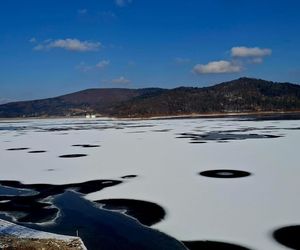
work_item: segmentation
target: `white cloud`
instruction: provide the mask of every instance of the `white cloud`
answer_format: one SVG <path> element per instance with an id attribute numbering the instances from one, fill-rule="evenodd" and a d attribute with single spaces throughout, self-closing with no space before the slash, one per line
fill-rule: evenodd
<path id="1" fill-rule="evenodd" d="M 192 71 L 197 74 L 208 74 L 229 73 L 234 73 L 242 71 L 246 65 L 251 64 L 259 64 L 263 63 L 264 57 L 272 55 L 272 50 L 267 48 L 251 47 L 240 46 L 238 47 L 231 47 L 231 59 L 227 60 L 213 61 L 206 64 L 199 64 L 195 65 Z"/>
<path id="2" fill-rule="evenodd" d="M 119 84 L 129 84 L 131 81 L 127 79 L 123 76 L 119 76 L 121 77 L 112 80 L 112 83 Z"/>
<path id="3" fill-rule="evenodd" d="M 35 37 L 33 37 L 29 39 L 29 42 L 32 43 L 36 43 L 37 41 Z"/>
<path id="4" fill-rule="evenodd" d="M 218 61 L 214 61 L 210 62 L 207 64 L 198 64 L 194 66 L 193 71 L 194 73 L 199 74 L 212 74 L 225 73 L 229 73 L 240 72 L 242 69 L 243 68 L 239 65 L 233 63 L 233 62 L 222 60 Z"/>
<path id="5" fill-rule="evenodd" d="M 251 47 L 239 46 L 241 47 L 235 47 L 231 48 L 231 56 L 234 57 L 244 57 L 242 58 L 249 57 L 253 57 L 260 58 L 271 55 L 272 54 L 272 50 L 267 48 Z"/>
<path id="6" fill-rule="evenodd" d="M 177 58 L 174 59 L 176 64 L 186 64 L 192 61 L 188 58 L 175 57 Z"/>
<path id="7" fill-rule="evenodd" d="M 40 44 L 34 47 L 34 50 L 38 50 L 38 51 L 42 50 L 61 49 L 77 52 L 98 51 L 102 46 L 103 45 L 99 42 L 81 41 L 79 39 L 75 39 L 67 38 L 67 39 L 47 40 Z"/>
<path id="8" fill-rule="evenodd" d="M 32 49 L 38 51 L 45 50 L 47 49 L 43 46 L 45 45 L 39 44 L 37 45 Z"/>
<path id="9" fill-rule="evenodd" d="M 110 61 L 108 60 L 103 60 L 98 63 L 96 65 L 97 68 L 102 69 L 106 67 L 110 64 Z"/>
<path id="10" fill-rule="evenodd" d="M 99 61 L 96 65 L 89 65 L 84 62 L 81 62 L 77 67 L 76 65 L 76 69 L 77 69 L 82 72 L 87 72 L 93 70 L 101 70 L 105 68 L 110 65 L 110 61 L 108 60 L 103 60 Z"/>
<path id="11" fill-rule="evenodd" d="M 131 3 L 132 3 L 133 0 L 115 0 L 115 4 L 120 7 L 123 7 Z"/>

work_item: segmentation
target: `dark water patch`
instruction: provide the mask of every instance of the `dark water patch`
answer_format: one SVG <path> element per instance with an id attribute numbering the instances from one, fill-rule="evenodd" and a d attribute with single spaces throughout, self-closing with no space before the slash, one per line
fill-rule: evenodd
<path id="1" fill-rule="evenodd" d="M 48 184 L 23 184 L 17 181 L 0 181 L 0 184 L 4 186 L 16 188 L 29 189 L 35 190 L 35 191 L 39 192 L 38 198 L 45 198 L 47 197 L 63 193 L 66 189 L 76 189 L 77 192 L 84 194 L 88 194 L 94 192 L 99 191 L 105 188 L 117 185 L 122 183 L 122 181 L 105 179 L 106 180 L 95 180 L 79 183 L 64 184 L 60 185 Z"/>
<path id="2" fill-rule="evenodd" d="M 148 128 L 155 127 L 155 125 L 128 125 L 123 127 L 132 128 Z"/>
<path id="3" fill-rule="evenodd" d="M 195 144 L 203 144 L 208 142 L 202 141 L 191 141 L 188 143 Z"/>
<path id="4" fill-rule="evenodd" d="M 160 206 L 154 203 L 146 201 L 139 200 L 125 199 L 108 199 L 104 200 L 100 200 L 96 201 L 95 202 L 104 206 L 101 206 L 105 209 L 116 211 L 123 211 L 128 215 L 138 220 L 142 224 L 147 226 L 151 226 L 163 220 L 166 214 L 163 208 Z"/>
<path id="5" fill-rule="evenodd" d="M 18 222 L 29 222 L 34 223 L 50 221 L 54 219 L 57 215 L 58 209 L 53 207 L 50 203 L 39 201 L 35 199 L 35 195 L 30 196 L 16 196 L 12 197 L 6 196 L 0 196 L 0 200 L 10 200 L 4 203 L 0 203 L 0 211 L 5 212 L 13 217 L 14 217 L 16 213 L 20 215 L 16 218 Z"/>
<path id="6" fill-rule="evenodd" d="M 135 178 L 138 176 L 136 175 L 127 175 L 120 177 L 123 179 L 130 179 Z"/>
<path id="7" fill-rule="evenodd" d="M 24 147 L 21 147 L 17 148 L 9 148 L 5 150 L 12 151 L 19 151 L 28 150 L 29 148 Z"/>
<path id="8" fill-rule="evenodd" d="M 0 131 L 21 131 L 26 129 L 28 127 L 22 126 L 12 126 L 6 125 L 8 126 L 0 126 Z"/>
<path id="9" fill-rule="evenodd" d="M 240 120 L 245 121 L 268 121 L 272 120 L 273 121 L 290 120 L 300 120 L 300 113 L 298 112 L 294 113 L 290 113 L 272 114 L 252 115 L 247 115 L 243 116 Z"/>
<path id="10" fill-rule="evenodd" d="M 128 132 L 126 133 L 134 134 L 145 133 L 148 131 L 130 131 Z"/>
<path id="11" fill-rule="evenodd" d="M 33 154 L 38 153 L 44 153 L 48 151 L 42 150 L 34 150 L 32 151 L 27 152 L 30 153 L 35 153 Z"/>
<path id="12" fill-rule="evenodd" d="M 45 170 L 49 172 L 55 171 L 55 169 L 51 168 Z"/>
<path id="13" fill-rule="evenodd" d="M 62 185 L 42 184 L 23 184 L 17 181 L 0 181 L 0 184 L 8 188 L 23 189 L 29 190 L 34 192 L 33 194 L 26 196 L 22 196 L 16 195 L 12 196 L 4 195 L 0 196 L 0 201 L 8 200 L 8 202 L 0 203 L 0 211 L 10 213 L 19 213 L 23 215 L 16 220 L 22 222 L 31 222 L 33 223 L 50 221 L 54 219 L 57 215 L 58 209 L 54 207 L 51 200 L 55 196 L 63 193 L 70 189 L 75 190 L 80 193 L 85 195 L 94 192 L 102 190 L 102 189 L 117 185 L 122 183 L 122 181 L 116 180 L 95 180 L 81 183 L 67 184 Z"/>
<path id="14" fill-rule="evenodd" d="M 48 132 L 58 132 L 65 131 L 76 130 L 76 127 L 71 127 L 71 126 L 69 127 L 63 127 L 51 128 L 43 129 L 43 131 Z"/>
<path id="15" fill-rule="evenodd" d="M 98 208 L 94 203 L 84 199 L 84 198 L 75 192 L 68 191 L 54 199 L 53 204 L 62 211 L 62 215 L 55 224 L 45 225 L 28 225 L 35 229 L 42 230 L 50 232 L 75 236 L 77 232 L 82 239 L 84 243 L 89 250 L 155 250 L 184 250 L 185 248 L 180 242 L 158 231 L 149 228 L 142 225 L 135 220 L 122 214 Z"/>
<path id="16" fill-rule="evenodd" d="M 245 171 L 235 170 L 223 169 L 219 169 L 217 170 L 211 170 L 200 172 L 199 174 L 206 177 L 221 178 L 237 178 L 246 177 L 251 175 L 251 173 Z"/>
<path id="17" fill-rule="evenodd" d="M 78 158 L 87 156 L 87 154 L 68 154 L 66 155 L 61 155 L 58 157 L 63 158 Z"/>
<path id="18" fill-rule="evenodd" d="M 195 142 L 199 141 L 203 142 L 204 141 L 232 141 L 237 140 L 258 139 L 262 139 L 277 138 L 282 137 L 278 135 L 262 134 L 257 134 L 251 133 L 247 134 L 243 134 L 223 132 L 209 132 L 207 133 L 200 134 L 192 133 L 182 133 L 178 135 L 181 135 L 175 138 L 186 138 L 191 140 L 191 142 Z"/>
<path id="19" fill-rule="evenodd" d="M 300 249 L 300 225 L 293 225 L 295 226 L 290 226 L 278 229 L 273 233 L 273 237 L 277 240 L 276 241 L 283 245 L 292 249 Z"/>
<path id="20" fill-rule="evenodd" d="M 72 126 L 60 127 L 44 128 L 40 128 L 39 132 L 62 132 L 75 131 L 92 130 L 98 130 L 115 129 L 119 129 L 119 128 L 115 126 L 103 125 L 95 125 L 87 124 L 78 126 L 78 124 L 73 124 Z"/>
<path id="21" fill-rule="evenodd" d="M 237 245 L 228 243 L 211 241 L 186 241 L 182 243 L 189 249 L 192 250 L 251 250 L 242 246 Z"/>
<path id="22" fill-rule="evenodd" d="M 99 145 L 85 144 L 76 144 L 71 146 L 75 147 L 90 148 L 96 148 L 101 146 Z"/>
<path id="23" fill-rule="evenodd" d="M 25 207 L 26 208 L 22 208 L 24 214 L 24 212 L 27 214 L 17 219 L 18 222 L 22 223 L 40 223 L 52 221 L 56 218 L 59 211 L 59 209 L 54 207 L 53 206 L 46 203 L 39 203 L 32 206 L 33 205 L 29 203 L 25 203 L 21 205 Z M 4 203 L 8 205 L 8 209 L 12 209 L 11 208 L 10 204 Z M 7 211 L 11 211 L 13 210 L 9 210 Z"/>
<path id="24" fill-rule="evenodd" d="M 291 128 L 283 128 L 286 130 L 300 130 L 300 127 L 293 127 Z"/>
<path id="25" fill-rule="evenodd" d="M 28 189 L 22 189 L 10 187 L 0 185 L 0 196 L 24 196 L 36 194 L 36 192 Z"/>
<path id="26" fill-rule="evenodd" d="M 255 136 L 263 136 L 259 138 L 276 138 L 283 137 L 283 135 L 267 135 L 269 134 L 265 135 L 256 135 L 255 133 Z"/>
<path id="27" fill-rule="evenodd" d="M 152 132 L 168 132 L 173 130 L 171 129 L 159 129 L 155 130 L 152 130 Z"/>

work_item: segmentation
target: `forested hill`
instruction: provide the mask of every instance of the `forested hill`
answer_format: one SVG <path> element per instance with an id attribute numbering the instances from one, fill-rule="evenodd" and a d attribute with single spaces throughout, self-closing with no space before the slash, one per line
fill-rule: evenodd
<path id="1" fill-rule="evenodd" d="M 171 89 L 150 88 L 144 89 L 90 89 L 58 97 L 40 100 L 21 102 L 17 102 L 0 105 L 0 117 L 21 117 L 76 116 L 91 113 L 105 116 L 124 117 L 141 117 L 196 114 L 244 112 L 279 111 L 300 111 L 300 85 L 288 83 L 276 83 L 259 79 L 247 78 L 239 78 L 239 79 L 204 88 L 182 87 Z"/>

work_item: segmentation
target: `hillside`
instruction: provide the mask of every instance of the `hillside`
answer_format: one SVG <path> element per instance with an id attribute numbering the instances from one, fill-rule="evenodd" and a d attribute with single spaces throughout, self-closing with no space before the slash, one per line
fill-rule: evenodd
<path id="1" fill-rule="evenodd" d="M 275 111 L 300 111 L 300 85 L 285 83 L 276 83 L 259 79 L 245 78 L 239 78 L 239 79 L 204 88 L 181 87 L 169 90 L 156 88 L 140 89 L 91 89 L 78 92 L 54 98 L 39 100 L 22 102 L 18 102 L 0 105 L 0 117 L 23 117 L 52 116 L 68 116 L 83 115 L 87 113 L 96 113 L 100 115 L 122 117 L 143 117 L 169 115 L 202 114 L 209 113 L 246 112 Z"/>
<path id="2" fill-rule="evenodd" d="M 134 98 L 120 105 L 114 107 L 112 115 L 121 116 L 132 116 L 130 117 L 147 116 L 174 115 L 213 113 L 246 112 L 277 111 L 293 111 L 300 110 L 300 86 L 295 84 L 285 83 L 275 83 L 258 79 L 244 78 L 243 78 L 219 84 L 211 87 L 201 88 L 193 88 L 181 87 L 164 92 L 157 95 L 145 98 L 141 97 Z"/>
<path id="3" fill-rule="evenodd" d="M 2 105 L 0 105 L 0 117 L 20 117 L 63 116 L 73 116 L 84 115 L 87 113 L 107 114 L 111 108 L 117 104 L 130 100 L 141 95 L 148 96 L 154 94 L 158 94 L 164 91 L 164 90 L 158 88 L 140 89 L 89 89 L 65 95 L 53 98 L 29 101 L 18 102 L 14 102 Z"/>

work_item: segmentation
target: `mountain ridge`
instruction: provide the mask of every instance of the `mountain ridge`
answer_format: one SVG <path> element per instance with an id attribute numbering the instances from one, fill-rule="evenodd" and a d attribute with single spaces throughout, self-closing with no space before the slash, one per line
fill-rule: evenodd
<path id="1" fill-rule="evenodd" d="M 300 111 L 300 85 L 289 83 L 280 83 L 259 79 L 242 77 L 241 78 L 207 87 L 186 87 L 182 86 L 173 89 L 151 88 L 134 89 L 120 88 L 94 89 L 88 89 L 56 97 L 49 98 L 30 101 L 14 102 L 0 105 L 0 117 L 4 118 L 23 117 L 40 117 L 63 116 L 81 116 L 90 113 L 106 116 L 119 117 L 140 117 L 163 116 L 198 114 L 220 113 L 263 112 L 275 112 L 296 111 Z"/>

